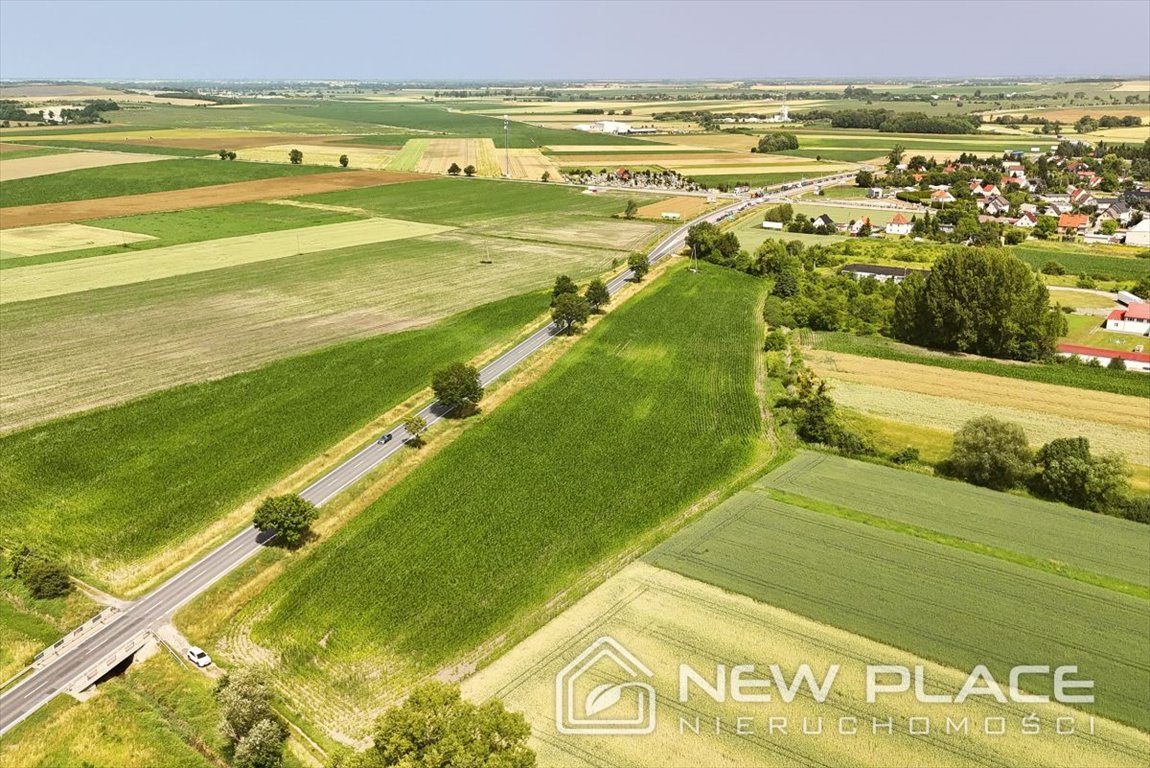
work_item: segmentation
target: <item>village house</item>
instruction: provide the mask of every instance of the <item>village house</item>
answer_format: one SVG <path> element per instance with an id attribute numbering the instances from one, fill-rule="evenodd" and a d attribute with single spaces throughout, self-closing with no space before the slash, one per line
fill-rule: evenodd
<path id="1" fill-rule="evenodd" d="M 1112 310 L 1107 317 L 1105 323 L 1106 330 L 1145 336 L 1150 335 L 1150 304 L 1144 303 L 1131 303 L 1124 308 Z"/>
<path id="2" fill-rule="evenodd" d="M 1099 222 L 1106 220 L 1114 220 L 1120 225 L 1124 225 L 1128 224 L 1132 214 L 1130 207 L 1123 201 L 1116 201 L 1108 206 L 1099 214 L 1098 219 Z"/>
<path id="3" fill-rule="evenodd" d="M 1037 224 L 1037 217 L 1035 213 L 1031 212 L 1024 212 L 1018 219 L 1013 222 L 1013 227 L 1024 228 L 1034 228 Z"/>
<path id="4" fill-rule="evenodd" d="M 881 199 L 883 196 L 883 190 L 880 188 L 869 188 L 866 197 L 869 199 Z"/>
<path id="5" fill-rule="evenodd" d="M 982 184 L 982 180 L 972 180 L 970 188 L 973 195 L 984 197 L 989 197 L 1002 194 L 997 186 L 991 183 Z"/>
<path id="6" fill-rule="evenodd" d="M 1085 214 L 1064 213 L 1059 216 L 1058 223 L 1059 230 L 1068 234 L 1077 234 L 1080 230 L 1085 228 L 1089 223 L 1089 217 Z"/>
<path id="7" fill-rule="evenodd" d="M 1081 207 L 1097 206 L 1097 200 L 1089 190 L 1084 188 L 1075 188 L 1071 190 L 1069 200 L 1072 206 Z"/>
<path id="8" fill-rule="evenodd" d="M 1126 233 L 1125 242 L 1126 245 L 1145 247 L 1150 247 L 1150 216 L 1144 218 L 1137 224 L 1129 228 Z"/>
<path id="9" fill-rule="evenodd" d="M 828 215 L 824 213 L 812 220 L 812 224 L 814 228 L 826 231 L 833 231 L 836 226 L 834 221 Z"/>
<path id="10" fill-rule="evenodd" d="M 885 228 L 886 233 L 892 235 L 910 235 L 913 224 L 901 213 L 896 213 L 888 223 Z"/>
<path id="11" fill-rule="evenodd" d="M 848 230 L 851 235 L 859 235 L 864 225 L 865 226 L 872 226 L 869 217 L 863 217 L 851 223 Z"/>
<path id="12" fill-rule="evenodd" d="M 1009 210 L 1010 204 L 1008 200 L 999 195 L 988 198 L 984 201 L 980 201 L 979 207 L 985 210 L 988 215 L 997 216 L 1004 214 Z"/>
<path id="13" fill-rule="evenodd" d="M 956 198 L 951 193 L 947 187 L 943 189 L 937 189 L 931 193 L 930 200 L 931 203 L 944 204 L 955 202 Z"/>

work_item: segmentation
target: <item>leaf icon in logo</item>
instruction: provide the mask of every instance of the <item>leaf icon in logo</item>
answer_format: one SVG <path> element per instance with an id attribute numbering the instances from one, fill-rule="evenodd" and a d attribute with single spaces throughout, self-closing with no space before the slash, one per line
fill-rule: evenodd
<path id="1" fill-rule="evenodd" d="M 608 683 L 597 686 L 588 693 L 585 704 L 585 709 L 587 716 L 592 716 L 607 709 L 620 701 L 624 684 L 612 684 Z"/>

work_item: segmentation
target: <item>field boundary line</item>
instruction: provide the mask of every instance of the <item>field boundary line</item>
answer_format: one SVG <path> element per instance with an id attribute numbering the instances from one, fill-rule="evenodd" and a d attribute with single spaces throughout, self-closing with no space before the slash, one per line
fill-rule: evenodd
<path id="1" fill-rule="evenodd" d="M 847 520 L 880 529 L 907 535 L 930 542 L 1016 564 L 1150 602 L 1150 588 L 1145 587 L 1064 564 L 1056 561 L 1044 559 L 938 532 L 931 529 L 895 521 L 773 488 L 759 486 L 746 489 L 753 492 L 762 494 L 773 500 L 810 511 Z"/>

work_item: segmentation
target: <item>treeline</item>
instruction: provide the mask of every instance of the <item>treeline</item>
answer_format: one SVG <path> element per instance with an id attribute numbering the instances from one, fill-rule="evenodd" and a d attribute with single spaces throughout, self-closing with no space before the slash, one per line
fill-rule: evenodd
<path id="1" fill-rule="evenodd" d="M 187 100 L 199 100 L 208 101 L 218 105 L 242 103 L 241 99 L 232 97 L 212 94 L 207 94 L 192 90 L 165 90 L 157 94 L 167 98 Z"/>
<path id="2" fill-rule="evenodd" d="M 100 113 L 120 110 L 120 105 L 115 101 L 104 99 L 97 99 L 86 103 L 81 109 L 61 109 L 60 116 L 64 122 L 74 124 L 87 124 L 107 122 Z"/>
<path id="3" fill-rule="evenodd" d="M 820 109 L 792 115 L 793 119 L 807 122 L 828 120 L 833 128 L 870 129 L 884 132 L 942 134 L 971 134 L 977 132 L 979 125 L 978 118 L 960 115 L 931 116 L 921 112 L 908 112 L 900 113 L 885 109 L 826 110 Z"/>
<path id="4" fill-rule="evenodd" d="M 0 100 L 0 120 L 18 122 L 41 122 L 43 118 L 39 113 L 34 113 L 26 111 L 19 102 L 11 100 Z"/>

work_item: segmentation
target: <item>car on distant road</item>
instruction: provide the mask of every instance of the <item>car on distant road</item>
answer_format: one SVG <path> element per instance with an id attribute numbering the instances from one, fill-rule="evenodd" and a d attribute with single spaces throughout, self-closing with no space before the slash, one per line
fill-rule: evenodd
<path id="1" fill-rule="evenodd" d="M 382 436 L 377 440 L 377 444 L 383 445 L 391 441 L 393 437 L 391 433 L 387 433 Z"/>
<path id="2" fill-rule="evenodd" d="M 188 648 L 186 655 L 189 660 L 198 667 L 203 668 L 210 666 L 213 663 L 210 657 L 203 649 L 193 646 Z"/>

